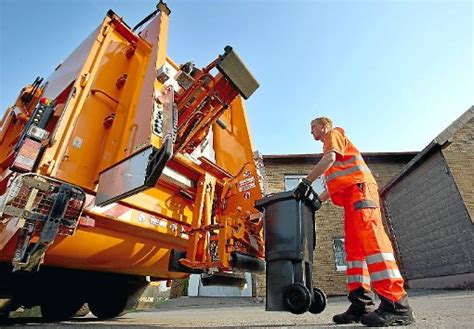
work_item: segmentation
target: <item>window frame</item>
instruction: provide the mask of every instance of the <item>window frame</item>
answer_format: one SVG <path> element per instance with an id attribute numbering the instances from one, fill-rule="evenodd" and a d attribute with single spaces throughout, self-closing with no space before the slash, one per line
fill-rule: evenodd
<path id="1" fill-rule="evenodd" d="M 287 180 L 294 180 L 298 181 L 307 176 L 308 175 L 302 174 L 284 174 L 284 191 L 287 191 L 292 189 L 296 187 L 297 183 L 293 185 L 291 185 L 291 187 L 287 185 Z M 319 194 L 319 195 L 326 190 L 326 186 L 325 182 L 323 178 L 317 178 L 312 184 L 312 186 L 315 192 Z"/>
<path id="2" fill-rule="evenodd" d="M 334 253 L 335 267 L 337 272 L 346 271 L 347 269 L 346 259 L 345 246 L 345 238 L 343 237 L 333 237 L 332 240 L 333 251 Z M 341 241 L 342 243 L 342 250 L 338 250 L 335 241 Z M 337 255 L 338 253 L 342 253 L 342 257 L 338 257 Z M 339 264 L 341 263 L 337 260 L 342 260 L 344 264 L 345 265 Z"/>

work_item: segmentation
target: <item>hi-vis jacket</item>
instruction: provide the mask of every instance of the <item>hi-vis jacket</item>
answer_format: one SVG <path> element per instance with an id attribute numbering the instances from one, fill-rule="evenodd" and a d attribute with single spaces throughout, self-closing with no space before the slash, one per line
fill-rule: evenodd
<path id="1" fill-rule="evenodd" d="M 346 273 L 348 291 L 354 291 L 361 287 L 367 290 L 374 289 L 379 295 L 393 302 L 401 300 L 406 294 L 404 287 L 404 281 L 396 263 L 391 242 L 384 230 L 381 217 L 379 197 L 375 180 L 359 152 L 346 136 L 342 128 L 336 128 L 329 131 L 324 138 L 324 154 L 334 150 L 336 154 L 336 161 L 325 173 L 326 181 L 329 193 L 334 204 L 344 207 L 344 229 L 347 269 Z"/>
<path id="2" fill-rule="evenodd" d="M 324 138 L 323 154 L 326 154 L 331 151 L 336 152 L 336 160 L 332 166 L 324 173 L 328 191 L 334 204 L 340 205 L 340 201 L 337 195 L 341 190 L 348 187 L 360 183 L 377 184 L 370 170 L 366 164 L 358 150 L 346 136 L 342 128 L 338 127 L 329 131 Z"/>

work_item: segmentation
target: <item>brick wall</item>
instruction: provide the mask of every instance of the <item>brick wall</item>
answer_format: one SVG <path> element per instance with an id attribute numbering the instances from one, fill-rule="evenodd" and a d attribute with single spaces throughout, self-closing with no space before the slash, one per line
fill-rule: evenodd
<path id="1" fill-rule="evenodd" d="M 424 159 L 405 176 L 394 184 L 384 195 L 389 211 L 391 222 L 394 230 L 405 271 L 406 278 L 409 280 L 446 276 L 474 272 L 473 227 L 455 182 L 444 158 L 440 151 L 435 150 L 433 154 Z"/>
<path id="2" fill-rule="evenodd" d="M 343 212 L 342 208 L 336 207 L 327 202 L 316 214 L 317 236 L 317 246 L 314 254 L 313 273 L 313 281 L 315 285 L 324 291 L 329 295 L 340 295 L 346 293 L 345 273 L 336 270 L 333 248 L 333 238 L 343 237 Z M 296 157 L 287 156 L 280 159 L 272 157 L 264 157 L 264 161 L 269 185 L 269 193 L 280 192 L 284 190 L 284 179 L 285 175 L 302 174 L 306 176 L 320 158 L 319 156 L 310 155 L 306 157 Z M 372 171 L 380 187 L 382 186 L 397 174 L 401 169 L 416 153 L 403 154 L 399 155 L 395 154 L 373 154 L 363 155 L 368 165 Z M 258 276 L 257 285 L 257 296 L 265 296 L 265 275 L 263 274 Z"/>
<path id="3" fill-rule="evenodd" d="M 456 182 L 457 186 L 462 197 L 472 222 L 474 222 L 474 118 L 472 118 L 452 137 L 452 142 L 449 146 L 442 150 L 443 154 Z"/>

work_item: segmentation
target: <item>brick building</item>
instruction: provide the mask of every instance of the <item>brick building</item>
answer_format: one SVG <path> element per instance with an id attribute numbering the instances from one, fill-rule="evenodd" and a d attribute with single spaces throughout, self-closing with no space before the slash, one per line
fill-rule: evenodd
<path id="1" fill-rule="evenodd" d="M 343 210 L 327 202 L 316 214 L 317 236 L 317 246 L 314 254 L 313 273 L 313 278 L 315 285 L 323 290 L 329 295 L 340 295 L 346 293 L 345 266 L 343 247 Z M 280 192 L 294 187 L 300 178 L 305 176 L 320 159 L 322 154 L 297 154 L 295 155 L 267 155 L 263 157 L 268 181 L 268 193 Z M 384 185 L 397 175 L 408 162 L 414 158 L 417 152 L 399 152 L 395 153 L 361 153 L 371 170 L 380 187 Z M 257 279 L 257 296 L 265 296 L 265 275 L 259 275 Z M 315 182 L 315 189 L 319 191 L 322 187 L 320 182 Z"/>
<path id="2" fill-rule="evenodd" d="M 389 220 L 393 229 L 393 235 L 396 239 L 403 267 L 402 271 L 410 288 L 437 288 L 474 287 L 474 107 L 472 107 L 441 133 L 424 149 L 404 167 L 402 171 L 383 188 L 382 193 Z"/>

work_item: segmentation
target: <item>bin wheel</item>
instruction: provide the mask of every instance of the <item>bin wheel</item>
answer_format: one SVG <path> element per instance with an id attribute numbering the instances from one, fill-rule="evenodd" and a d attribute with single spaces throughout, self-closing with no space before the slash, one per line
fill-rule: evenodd
<path id="1" fill-rule="evenodd" d="M 287 286 L 283 296 L 285 304 L 290 312 L 294 314 L 301 314 L 307 312 L 311 305 L 311 295 L 308 289 L 301 283 L 294 283 Z"/>
<path id="2" fill-rule="evenodd" d="M 325 293 L 321 290 L 317 288 L 313 288 L 314 299 L 309 309 L 309 312 L 316 314 L 323 312 L 327 304 L 327 299 Z"/>

